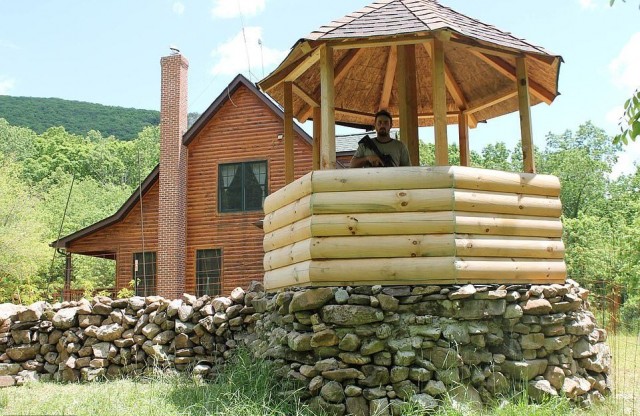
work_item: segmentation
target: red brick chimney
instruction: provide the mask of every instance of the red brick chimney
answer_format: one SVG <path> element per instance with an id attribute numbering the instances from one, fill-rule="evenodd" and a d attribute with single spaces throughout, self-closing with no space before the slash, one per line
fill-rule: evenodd
<path id="1" fill-rule="evenodd" d="M 157 259 L 157 295 L 172 299 L 180 297 L 185 290 L 186 224 L 187 149 L 182 143 L 182 138 L 187 128 L 187 79 L 188 61 L 181 54 L 177 53 L 161 58 L 161 129 L 159 187 L 158 248 Z"/>

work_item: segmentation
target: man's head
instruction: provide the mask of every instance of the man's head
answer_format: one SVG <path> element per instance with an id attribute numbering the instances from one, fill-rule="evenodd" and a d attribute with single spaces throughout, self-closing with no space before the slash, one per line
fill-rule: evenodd
<path id="1" fill-rule="evenodd" d="M 388 111 L 384 110 L 379 110 L 375 115 L 375 129 L 378 137 L 383 137 L 381 138 L 389 137 L 390 130 L 392 126 L 392 119 L 391 115 Z"/>

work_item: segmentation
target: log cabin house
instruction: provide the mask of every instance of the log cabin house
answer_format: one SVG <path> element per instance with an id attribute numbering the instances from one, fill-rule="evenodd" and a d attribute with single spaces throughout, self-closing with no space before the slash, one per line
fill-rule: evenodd
<path id="1" fill-rule="evenodd" d="M 52 246 L 65 252 L 69 271 L 72 253 L 111 259 L 116 261 L 115 292 L 133 283 L 137 295 L 157 294 L 170 298 L 179 296 L 184 292 L 197 295 L 227 293 L 237 286 L 245 286 L 252 280 L 263 280 L 263 231 L 255 224 L 264 217 L 262 204 L 266 195 L 284 186 L 283 111 L 242 75 L 237 76 L 191 127 L 187 130 L 187 61 L 181 54 L 161 58 L 161 146 L 160 163 L 115 214 L 54 242 Z M 295 177 L 300 177 L 312 169 L 312 138 L 296 124 L 294 131 Z M 347 165 L 354 150 L 347 139 L 345 147 L 337 152 L 339 166 Z M 67 290 L 71 280 L 67 275 Z"/>

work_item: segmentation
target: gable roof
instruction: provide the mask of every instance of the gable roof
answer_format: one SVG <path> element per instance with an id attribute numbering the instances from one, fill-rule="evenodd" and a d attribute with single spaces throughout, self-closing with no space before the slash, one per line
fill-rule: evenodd
<path id="1" fill-rule="evenodd" d="M 205 111 L 195 122 L 183 136 L 183 144 L 187 146 L 209 122 L 209 121 L 230 98 L 233 93 L 242 85 L 249 89 L 253 93 L 269 108 L 279 117 L 284 120 L 284 111 L 275 103 L 270 99 L 242 74 L 238 74 Z M 301 137 L 311 145 L 313 141 L 311 136 L 302 129 L 298 124 L 294 122 L 294 131 Z"/>
<path id="2" fill-rule="evenodd" d="M 186 147 L 207 124 L 209 121 L 225 103 L 229 100 L 231 95 L 242 85 L 246 87 L 258 97 L 268 107 L 280 118 L 284 119 L 284 113 L 282 109 L 273 102 L 243 75 L 238 74 L 216 99 L 188 130 L 183 136 L 183 143 Z M 145 195 L 151 187 L 159 179 L 159 165 L 157 165 L 141 184 L 114 214 L 100 221 L 50 243 L 50 246 L 56 248 L 65 248 L 69 243 L 112 225 L 117 223 L 126 217 L 133 207 L 139 200 L 141 194 Z M 304 130 L 294 123 L 294 131 L 307 142 L 311 144 L 313 140 Z"/>
<path id="3" fill-rule="evenodd" d="M 157 181 L 159 177 L 159 165 L 156 166 L 140 185 L 117 211 L 112 215 L 102 220 L 80 230 L 54 241 L 50 243 L 50 246 L 56 248 L 65 248 L 67 244 L 77 239 L 100 230 L 118 222 L 125 217 L 139 200 L 142 193 L 143 197 L 148 191 Z"/>
<path id="4" fill-rule="evenodd" d="M 440 4 L 435 0 L 378 0 L 363 8 L 322 26 L 308 35 L 305 39 L 314 41 L 319 40 L 361 38 L 380 36 L 393 36 L 397 35 L 448 29 L 461 35 L 501 46 L 537 54 L 552 54 L 541 47 L 536 46 L 507 32 L 502 31 L 493 26 L 467 16 Z"/>

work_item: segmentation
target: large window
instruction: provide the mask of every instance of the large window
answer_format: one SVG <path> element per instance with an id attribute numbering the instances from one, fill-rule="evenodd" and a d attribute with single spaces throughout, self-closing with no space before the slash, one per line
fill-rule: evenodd
<path id="1" fill-rule="evenodd" d="M 250 162 L 225 164 L 219 165 L 219 212 L 225 212 L 251 211 L 262 210 L 263 202 L 267 194 L 267 161 Z"/>
<path id="2" fill-rule="evenodd" d="M 211 295 L 217 295 L 221 294 L 221 269 L 222 249 L 204 249 L 202 250 L 196 250 L 196 296 Z"/>
<path id="3" fill-rule="evenodd" d="M 156 252 L 142 252 L 133 254 L 133 272 L 135 292 L 137 296 L 148 296 L 155 295 L 156 291 Z"/>

